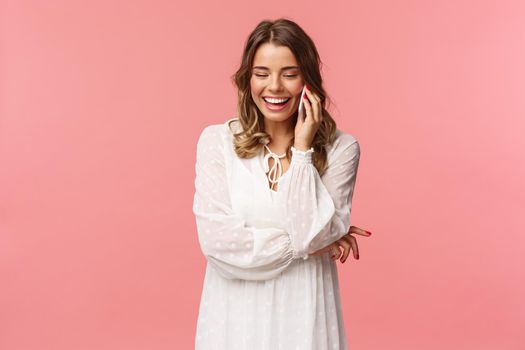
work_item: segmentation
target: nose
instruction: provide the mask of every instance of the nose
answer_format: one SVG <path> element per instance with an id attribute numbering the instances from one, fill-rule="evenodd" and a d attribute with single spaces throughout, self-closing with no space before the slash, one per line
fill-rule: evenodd
<path id="1" fill-rule="evenodd" d="M 280 91 L 280 90 L 282 87 L 282 85 L 280 77 L 278 75 L 271 78 L 269 89 L 271 91 Z"/>

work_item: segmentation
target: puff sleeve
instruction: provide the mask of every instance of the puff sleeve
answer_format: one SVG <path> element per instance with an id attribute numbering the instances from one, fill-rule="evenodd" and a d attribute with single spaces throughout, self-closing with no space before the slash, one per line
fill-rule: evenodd
<path id="1" fill-rule="evenodd" d="M 274 278 L 286 268 L 293 260 L 298 258 L 297 252 L 293 250 L 289 233 L 281 228 L 259 228 L 250 226 L 232 210 L 231 201 L 228 188 L 227 170 L 225 164 L 224 142 L 221 136 L 221 129 L 211 124 L 202 131 L 197 144 L 195 190 L 193 208 L 193 212 L 195 216 L 199 242 L 202 251 L 207 261 L 224 277 L 230 279 L 263 280 Z"/>
<path id="2" fill-rule="evenodd" d="M 307 259 L 308 255 L 333 243 L 348 233 L 350 226 L 350 218 L 351 206 L 360 156 L 360 147 L 358 141 L 352 137 L 345 137 L 340 143 L 324 174 L 322 180 L 312 161 L 313 148 L 303 151 L 292 148 L 292 157 L 289 169 L 291 175 L 285 178 L 286 184 L 280 186 L 284 189 L 283 205 L 287 216 L 286 228 L 292 237 L 294 248 L 300 258 Z"/>

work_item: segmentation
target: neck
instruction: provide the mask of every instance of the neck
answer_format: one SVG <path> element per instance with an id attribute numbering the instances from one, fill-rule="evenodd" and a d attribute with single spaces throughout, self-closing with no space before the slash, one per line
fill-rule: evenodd
<path id="1" fill-rule="evenodd" d="M 275 121 L 264 118 L 264 128 L 266 133 L 270 136 L 271 140 L 271 144 L 276 144 L 280 145 L 282 144 L 286 144 L 293 138 L 294 134 L 293 118 L 289 118 L 285 120 L 281 121 Z"/>

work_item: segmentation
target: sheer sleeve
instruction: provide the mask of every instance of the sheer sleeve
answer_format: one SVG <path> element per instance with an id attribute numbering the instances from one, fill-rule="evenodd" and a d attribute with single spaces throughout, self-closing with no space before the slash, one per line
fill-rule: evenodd
<path id="1" fill-rule="evenodd" d="M 303 151 L 292 148 L 292 159 L 288 171 L 292 171 L 286 179 L 287 184 L 281 187 L 285 191 L 283 205 L 285 209 L 287 218 L 286 227 L 292 238 L 294 248 L 300 258 L 307 259 L 310 254 L 329 245 L 348 233 L 350 226 L 351 203 L 353 195 L 360 156 L 360 149 L 358 141 L 352 137 L 346 137 L 339 146 L 333 160 L 330 161 L 322 179 L 312 161 L 313 148 Z"/>
<path id="2" fill-rule="evenodd" d="M 291 238 L 286 230 L 278 228 L 258 228 L 247 225 L 245 221 L 233 212 L 228 187 L 227 170 L 225 164 L 225 142 L 221 136 L 222 130 L 213 125 L 207 127 L 202 131 L 197 144 L 195 190 L 193 209 L 196 219 L 199 243 L 202 251 L 208 262 L 224 277 L 230 279 L 263 280 L 274 278 L 286 268 L 298 256 L 291 243 Z"/>

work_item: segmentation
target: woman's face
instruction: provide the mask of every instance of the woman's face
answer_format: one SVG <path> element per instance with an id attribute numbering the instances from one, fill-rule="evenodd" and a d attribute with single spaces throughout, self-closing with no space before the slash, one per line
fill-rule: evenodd
<path id="1" fill-rule="evenodd" d="M 258 47 L 255 55 L 250 83 L 252 97 L 255 103 L 264 116 L 269 119 L 275 121 L 283 121 L 289 118 L 297 111 L 299 104 L 304 81 L 303 77 L 293 54 L 289 48 L 285 46 L 276 46 L 272 44 L 266 43 Z M 266 101 L 263 97 L 287 98 L 289 99 L 284 105 L 272 104 Z"/>

